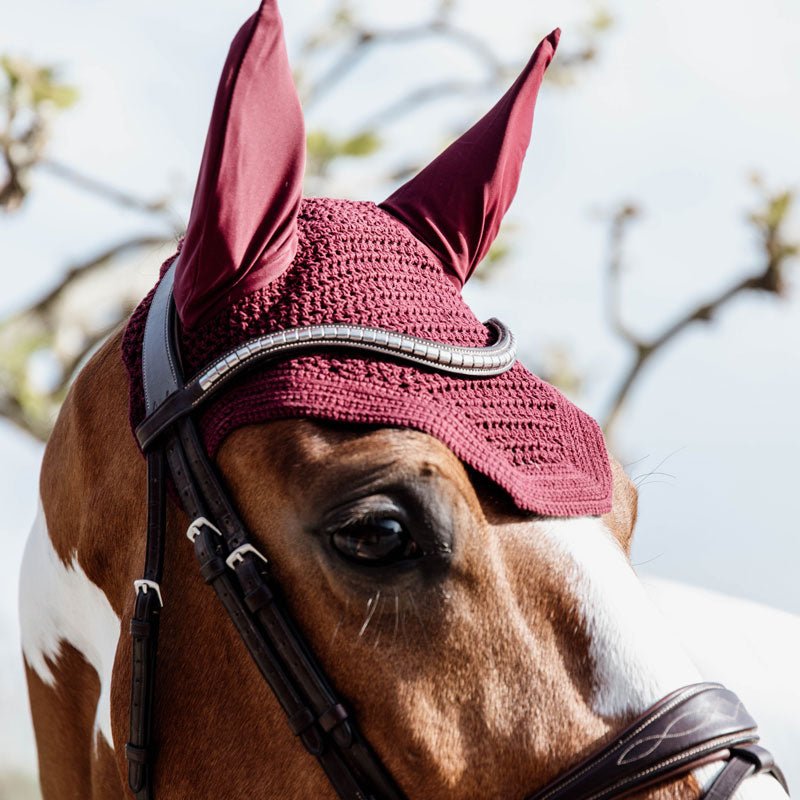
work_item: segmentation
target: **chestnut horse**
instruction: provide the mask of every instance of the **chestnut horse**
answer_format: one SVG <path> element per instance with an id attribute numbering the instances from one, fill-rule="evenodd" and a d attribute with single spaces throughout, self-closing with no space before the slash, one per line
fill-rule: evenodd
<path id="1" fill-rule="evenodd" d="M 439 440 L 412 430 L 328 426 L 303 419 L 240 427 L 223 444 L 216 461 L 248 526 L 270 557 L 292 610 L 328 674 L 352 704 L 370 742 L 410 798 L 522 798 L 608 739 L 626 722 L 673 689 L 700 678 L 645 595 L 627 559 L 636 515 L 637 491 L 615 461 L 613 510 L 605 516 L 563 519 L 522 515 L 494 486 L 472 474 Z M 90 361 L 73 386 L 46 449 L 41 476 L 41 508 L 28 543 L 22 573 L 23 644 L 44 799 L 121 800 L 129 796 L 124 746 L 128 736 L 131 646 L 127 628 L 144 553 L 145 469 L 127 425 L 127 376 L 121 362 L 118 334 Z M 169 512 L 158 684 L 156 798 L 304 798 L 333 796 L 324 775 L 285 726 L 283 714 L 212 593 L 197 576 L 192 549 L 184 534 L 189 520 L 173 507 Z M 358 515 L 364 508 L 377 509 L 410 531 L 423 531 L 453 551 L 450 568 L 441 574 L 413 570 L 388 581 L 331 557 L 327 527 L 343 514 Z M 704 772 L 635 796 L 650 799 L 696 800 Z M 758 776 L 746 783 L 747 798 L 786 797 L 771 777 Z M 409 498 L 400 508 L 389 496 Z"/>
<path id="2" fill-rule="evenodd" d="M 524 798 L 615 736 L 620 729 L 670 692 L 701 679 L 651 606 L 628 561 L 638 495 L 618 463 L 608 460 L 597 425 L 519 365 L 485 383 L 458 382 L 392 363 L 298 358 L 280 374 L 316 386 L 314 413 L 274 412 L 280 419 L 240 419 L 212 455 L 258 551 L 268 554 L 291 615 L 386 769 L 410 799 Z M 274 330 L 324 323 L 379 325 L 412 334 L 422 326 L 439 326 L 438 343 L 484 348 L 486 333 L 457 292 L 486 252 L 513 195 L 530 133 L 535 95 L 559 37 L 551 34 L 498 106 L 383 207 L 339 201 L 306 203 L 300 215 L 304 133 L 274 2 L 267 0 L 235 39 L 220 87 L 174 291 L 187 352 L 210 330 L 236 334 L 263 314 Z M 144 461 L 128 426 L 136 368 L 119 332 L 92 358 L 73 384 L 46 449 L 41 474 L 41 507 L 26 549 L 21 576 L 22 641 L 45 800 L 120 800 L 129 797 L 125 748 L 129 732 L 134 591 L 145 557 L 148 486 Z M 328 798 L 334 795 L 326 776 L 287 728 L 283 713 L 216 599 L 199 578 L 185 532 L 191 520 L 173 503 L 168 504 L 154 719 L 153 796 L 158 800 L 194 798 Z M 697 800 L 723 767 L 713 763 L 634 795 L 649 800 Z M 327 407 L 335 387 L 378 408 L 393 390 L 391 415 L 425 408 L 423 417 L 355 414 L 353 402 Z M 441 423 L 450 397 L 472 393 L 486 404 L 449 428 Z M 786 797 L 771 776 L 749 778 L 738 798 Z M 504 400 L 505 428 L 473 413 L 498 397 Z M 466 433 L 483 437 L 480 457 L 463 445 Z M 386 556 L 435 555 L 408 559 L 401 570 L 386 565 Z M 530 461 L 513 460 L 532 440 Z"/>

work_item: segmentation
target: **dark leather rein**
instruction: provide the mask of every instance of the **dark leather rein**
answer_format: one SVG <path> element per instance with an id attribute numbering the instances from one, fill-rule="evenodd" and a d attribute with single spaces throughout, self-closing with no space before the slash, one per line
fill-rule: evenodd
<path id="1" fill-rule="evenodd" d="M 152 737 L 152 721 L 165 535 L 168 473 L 191 523 L 186 536 L 192 541 L 203 579 L 213 588 L 286 716 L 288 726 L 319 763 L 342 800 L 400 800 L 405 797 L 363 735 L 314 656 L 287 609 L 272 578 L 268 559 L 255 548 L 198 436 L 191 414 L 233 377 L 251 365 L 304 352 L 335 349 L 353 353 L 372 353 L 463 376 L 485 378 L 510 369 L 515 360 L 514 338 L 496 319 L 489 322 L 498 338 L 487 348 L 455 347 L 366 326 L 335 324 L 294 329 L 255 339 L 224 356 L 193 379 L 184 383 L 179 357 L 177 319 L 172 298 L 175 263 L 158 285 L 146 322 L 142 361 L 146 416 L 136 432 L 147 461 L 148 510 L 144 578 L 135 581 L 136 600 L 130 625 L 133 647 L 129 743 L 126 747 L 130 788 L 139 800 L 153 800 L 152 778 L 156 752 Z M 664 699 L 595 754 L 532 796 L 530 800 L 602 800 L 619 797 L 637 788 L 677 776 L 711 761 L 728 761 L 705 796 L 709 800 L 727 800 L 746 776 L 765 771 L 786 783 L 768 752 L 759 747 L 756 724 L 735 695 L 717 684 L 699 684 L 681 689 Z"/>

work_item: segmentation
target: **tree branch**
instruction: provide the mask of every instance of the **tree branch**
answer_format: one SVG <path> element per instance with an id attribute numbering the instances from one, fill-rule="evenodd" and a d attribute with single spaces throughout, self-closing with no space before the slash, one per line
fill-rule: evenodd
<path id="1" fill-rule="evenodd" d="M 61 280 L 45 295 L 22 313 L 31 313 L 43 316 L 73 283 L 91 272 L 104 266 L 110 261 L 128 252 L 143 248 L 158 248 L 172 241 L 174 237 L 166 237 L 162 235 L 140 235 L 119 242 L 104 250 L 82 263 L 69 268 Z"/>
<path id="2" fill-rule="evenodd" d="M 402 44 L 434 36 L 450 40 L 468 50 L 484 64 L 491 75 L 496 79 L 505 74 L 506 68 L 498 58 L 488 43 L 470 32 L 459 28 L 442 17 L 438 17 L 419 25 L 389 30 L 372 30 L 353 25 L 351 43 L 334 63 L 311 87 L 305 94 L 305 107 L 310 109 L 320 97 L 329 92 L 349 74 L 376 45 L 391 44 Z"/>
<path id="3" fill-rule="evenodd" d="M 18 428 L 24 431 L 43 443 L 47 441 L 50 431 L 50 425 L 34 419 L 26 413 L 16 396 L 0 390 L 0 417 L 4 417 Z"/>
<path id="4" fill-rule="evenodd" d="M 764 291 L 780 296 L 784 292 L 783 270 L 787 262 L 797 256 L 799 246 L 784 239 L 783 226 L 791 205 L 792 195 L 786 191 L 767 198 L 767 212 L 752 214 L 750 218 L 760 231 L 766 258 L 763 268 L 745 277 L 704 302 L 691 308 L 660 333 L 648 340 L 641 339 L 624 326 L 619 316 L 618 297 L 622 244 L 628 221 L 631 219 L 630 206 L 624 206 L 615 215 L 612 222 L 612 244 L 607 273 L 607 293 L 608 311 L 614 331 L 634 349 L 633 361 L 623 375 L 612 397 L 602 425 L 608 438 L 632 389 L 647 363 L 695 322 L 708 322 L 737 296 L 749 291 Z"/>
<path id="5" fill-rule="evenodd" d="M 141 198 L 112 186 L 92 176 L 87 175 L 72 167 L 49 158 L 45 158 L 39 162 L 47 171 L 81 189 L 123 207 L 150 214 L 154 214 L 163 217 L 169 214 L 169 198 L 165 197 L 150 201 Z"/>
<path id="6" fill-rule="evenodd" d="M 640 342 L 624 322 L 622 317 L 620 291 L 621 287 L 621 276 L 623 268 L 623 245 L 629 226 L 638 214 L 638 209 L 632 204 L 623 204 L 612 217 L 610 240 L 609 256 L 605 286 L 606 292 L 606 309 L 610 327 L 621 338 L 634 346 L 638 346 Z"/>
<path id="7" fill-rule="evenodd" d="M 95 332 L 88 336 L 82 350 L 63 366 L 63 372 L 61 381 L 51 392 L 51 397 L 57 397 L 64 394 L 76 376 L 77 371 L 88 357 L 126 322 L 135 307 L 127 306 L 121 310 L 120 316 L 101 330 Z"/>
<path id="8" fill-rule="evenodd" d="M 440 98 L 461 94 L 476 93 L 488 90 L 494 85 L 494 81 L 475 82 L 456 80 L 446 80 L 418 88 L 409 92 L 369 117 L 362 124 L 363 128 L 369 130 L 389 123 L 417 109 L 424 104 Z"/>

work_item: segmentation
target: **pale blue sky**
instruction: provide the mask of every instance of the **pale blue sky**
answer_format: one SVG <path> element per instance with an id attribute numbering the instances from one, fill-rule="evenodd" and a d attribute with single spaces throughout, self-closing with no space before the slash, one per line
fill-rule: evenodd
<path id="1" fill-rule="evenodd" d="M 514 259 L 493 284 L 468 287 L 466 295 L 480 317 L 499 316 L 513 327 L 528 354 L 555 341 L 569 346 L 592 381 L 578 401 L 598 415 L 627 356 L 605 329 L 599 297 L 607 231 L 592 211 L 628 197 L 641 203 L 646 212 L 630 237 L 624 300 L 630 325 L 641 331 L 655 330 L 692 299 L 713 292 L 758 263 L 759 252 L 742 217 L 757 199 L 746 179 L 755 168 L 776 185 L 800 186 L 800 5 L 789 0 L 723 3 L 718 0 L 609 1 L 618 23 L 602 42 L 599 62 L 570 90 L 544 89 L 537 109 L 533 140 L 518 197 L 508 216 L 518 225 Z M 711 326 L 693 330 L 651 366 L 634 394 L 620 425 L 619 450 L 635 475 L 660 467 L 675 477 L 643 487 L 635 558 L 647 571 L 721 589 L 800 613 L 800 527 L 797 520 L 800 376 L 800 282 L 794 269 L 788 298 L 752 297 L 738 300 Z M 219 72 L 230 38 L 255 5 L 254 0 L 210 4 L 180 0 L 126 4 L 93 0 L 29 0 L 3 8 L 0 50 L 60 63 L 82 92 L 81 102 L 56 127 L 52 151 L 60 160 L 147 196 L 177 184 L 186 187 L 177 210 L 186 215 Z M 42 174 L 23 212 L 0 220 L 1 315 L 40 294 L 70 262 L 123 233 L 148 229 L 147 219 L 109 208 Z M 308 123 L 339 126 L 349 113 L 380 108 L 386 96 L 420 77 L 458 75 L 471 68 L 460 52 L 430 44 L 386 50 L 360 67 L 345 90 L 315 110 Z M 576 44 L 578 24 L 592 6 L 575 0 L 469 2 L 465 2 L 468 23 L 487 33 L 510 60 L 524 58 L 541 35 L 560 24 L 564 51 Z M 19 554 L 35 500 L 39 447 L 0 422 L 1 541 Z M 438 121 L 457 106 L 448 104 L 416 114 L 390 131 L 391 147 L 410 156 L 428 153 L 440 143 Z M 326 0 L 283 3 L 291 53 Z M 412 21 L 428 3 L 412 0 L 399 4 L 371 4 L 371 17 L 382 23 Z M 342 189 L 378 201 L 389 187 L 376 185 L 367 173 L 344 169 L 339 177 Z M 13 584 L 6 581 L 0 599 L 0 637 L 14 640 Z M 480 97 L 456 107 L 466 127 L 494 98 Z M 131 269 L 153 269 L 145 258 Z M 797 214 L 792 231 L 800 238 Z"/>
<path id="2" fill-rule="evenodd" d="M 481 315 L 500 314 L 514 326 L 528 353 L 553 340 L 570 346 L 593 381 L 579 401 L 597 415 L 627 356 L 605 332 L 599 295 L 607 229 L 593 218 L 592 210 L 627 197 L 640 201 L 647 213 L 631 235 L 624 302 L 632 325 L 645 332 L 682 308 L 687 298 L 699 297 L 742 274 L 759 256 L 742 217 L 756 198 L 745 177 L 754 168 L 779 185 L 800 183 L 800 103 L 800 8 L 787 0 L 725 4 L 704 0 L 642 3 L 620 0 L 609 5 L 618 22 L 602 44 L 599 63 L 570 91 L 545 90 L 537 110 L 533 141 L 517 200 L 509 215 L 519 226 L 515 259 L 494 285 L 469 287 L 467 297 Z M 795 458 L 800 432 L 794 409 L 798 399 L 800 326 L 796 274 L 792 295 L 785 303 L 755 296 L 735 302 L 713 326 L 692 331 L 647 372 L 622 421 L 619 443 L 624 460 L 646 459 L 632 471 L 647 471 L 669 456 L 664 469 L 676 476 L 673 482 L 644 487 L 637 555 L 648 567 L 800 610 L 793 566 L 800 551 L 793 499 L 800 471 Z M 186 212 L 221 62 L 233 32 L 251 10 L 251 0 L 223 4 L 142 2 L 138 4 L 32 1 L 10 7 L 0 39 L 1 48 L 61 63 L 82 92 L 81 103 L 58 123 L 52 151 L 62 160 L 145 195 L 177 183 L 186 187 L 178 210 Z M 147 219 L 113 210 L 42 174 L 25 212 L 0 221 L 0 243 L 6 290 L 0 301 L 1 313 L 38 294 L 68 263 L 122 232 L 147 229 Z M 308 123 L 338 126 L 350 114 L 378 109 L 387 95 L 423 77 L 460 74 L 473 67 L 459 50 L 430 43 L 411 48 L 392 47 L 363 63 L 345 89 L 315 110 Z M 498 0 L 488 16 L 485 3 L 466 2 L 466 23 L 486 32 L 510 59 L 523 59 L 539 35 L 561 24 L 563 50 L 569 50 L 579 38 L 578 26 L 592 6 L 578 1 L 527 3 Z M 395 151 L 420 156 L 438 145 L 442 129 L 435 124 L 456 106 L 428 108 L 389 131 Z M 284 4 L 287 34 L 292 51 L 326 1 Z M 372 4 L 370 16 L 377 24 L 412 22 L 429 3 Z M 355 170 L 342 171 L 342 189 L 376 200 L 386 190 Z M 465 125 L 493 99 L 478 97 L 457 107 Z M 733 566 L 739 557 L 748 568 L 746 581 Z M 14 514 L 21 524 L 31 515 L 29 506 Z"/>

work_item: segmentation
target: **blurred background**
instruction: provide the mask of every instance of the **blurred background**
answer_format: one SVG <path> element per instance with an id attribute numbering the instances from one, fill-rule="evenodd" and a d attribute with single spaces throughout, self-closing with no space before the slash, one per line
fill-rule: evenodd
<path id="1" fill-rule="evenodd" d="M 633 560 L 639 570 L 800 612 L 798 515 L 800 427 L 800 283 L 796 256 L 800 233 L 795 197 L 800 181 L 800 6 L 790 0 L 749 2 L 586 0 L 415 0 L 379 4 L 358 0 L 304 0 L 282 5 L 290 54 L 306 113 L 308 145 L 307 193 L 379 201 L 477 119 L 506 89 L 541 37 L 560 25 L 563 39 L 538 103 L 532 141 L 519 192 L 498 242 L 464 293 L 479 317 L 500 316 L 521 341 L 523 361 L 602 421 L 613 449 L 640 487 L 640 514 Z M 0 798 L 33 797 L 35 764 L 18 642 L 16 571 L 36 501 L 39 460 L 50 428 L 75 370 L 152 286 L 160 263 L 172 253 L 186 221 L 220 69 L 233 34 L 256 5 L 255 0 L 139 2 L 29 0 L 0 7 L 0 432 L 0 541 L 7 565 L 0 589 Z"/>

